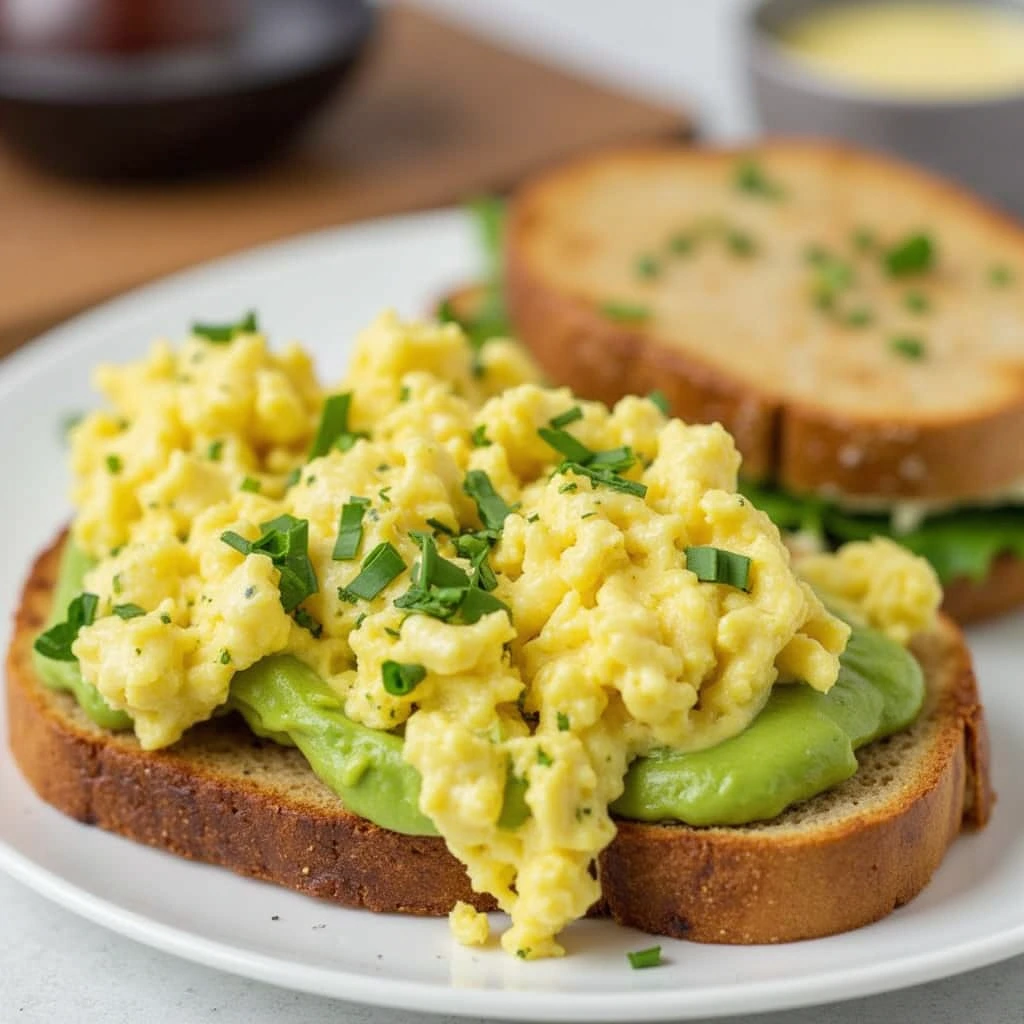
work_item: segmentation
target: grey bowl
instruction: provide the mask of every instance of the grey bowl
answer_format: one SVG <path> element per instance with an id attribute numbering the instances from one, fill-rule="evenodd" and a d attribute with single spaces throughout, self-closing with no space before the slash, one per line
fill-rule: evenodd
<path id="1" fill-rule="evenodd" d="M 770 134 L 824 136 L 842 139 L 909 159 L 955 179 L 1008 208 L 1024 213 L 1024 90 L 965 100 L 889 98 L 883 93 L 868 92 L 818 74 L 792 59 L 777 42 L 777 29 L 813 8 L 850 0 L 759 0 L 746 11 L 743 27 L 746 66 L 755 104 L 763 127 Z M 1021 8 L 1008 0 L 983 0 L 994 6 Z"/>

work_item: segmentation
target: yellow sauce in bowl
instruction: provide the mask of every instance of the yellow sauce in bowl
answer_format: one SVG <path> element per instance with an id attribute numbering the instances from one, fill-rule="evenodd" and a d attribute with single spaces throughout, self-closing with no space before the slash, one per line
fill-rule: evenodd
<path id="1" fill-rule="evenodd" d="M 907 97 L 959 98 L 985 96 L 1024 88 L 1024 12 L 982 3 L 903 2 L 887 3 L 873 1 L 824 7 L 796 19 L 779 32 L 779 41 L 787 53 L 813 70 L 857 86 Z"/>

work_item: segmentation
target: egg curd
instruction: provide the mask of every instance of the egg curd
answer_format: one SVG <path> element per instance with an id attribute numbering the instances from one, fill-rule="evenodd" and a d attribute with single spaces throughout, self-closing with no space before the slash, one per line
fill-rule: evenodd
<path id="1" fill-rule="evenodd" d="M 475 889 L 492 893 L 513 921 L 501 944 L 523 959 L 561 954 L 557 934 L 600 897 L 593 862 L 616 832 L 607 807 L 620 796 L 629 763 L 653 749 L 702 750 L 738 734 L 760 713 L 775 684 L 801 680 L 820 692 L 834 685 L 849 629 L 794 572 L 775 526 L 735 490 L 739 455 L 721 426 L 689 426 L 666 417 L 655 400 L 627 396 L 612 409 L 537 383 L 537 372 L 520 349 L 501 339 L 474 350 L 456 325 L 408 324 L 385 314 L 361 335 L 346 380 L 327 392 L 318 384 L 307 356 L 294 345 L 274 354 L 252 323 L 191 338 L 176 349 L 161 343 L 140 364 L 99 369 L 96 379 L 111 408 L 91 415 L 72 433 L 76 544 L 95 564 L 84 579 L 97 611 L 72 644 L 83 675 L 114 709 L 129 713 L 143 748 L 163 747 L 225 704 L 233 675 L 271 654 L 292 654 L 325 680 L 354 722 L 404 736 L 403 757 L 421 776 L 419 807 L 467 869 Z M 921 561 L 877 543 L 808 563 L 810 577 L 900 637 L 927 624 L 937 604 L 932 573 Z M 466 942 L 486 941 L 487 919 L 462 904 L 452 914 L 453 930 Z M 529 813 L 513 824 L 502 818 L 508 788 L 521 791 Z M 862 579 L 888 561 L 905 585 L 874 588 Z"/>

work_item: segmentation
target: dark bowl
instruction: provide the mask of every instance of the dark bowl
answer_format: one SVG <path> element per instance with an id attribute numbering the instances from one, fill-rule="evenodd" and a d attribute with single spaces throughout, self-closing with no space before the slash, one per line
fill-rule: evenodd
<path id="1" fill-rule="evenodd" d="M 375 17 L 367 0 L 247 0 L 244 28 L 227 43 L 137 55 L 0 53 L 0 132 L 9 147 L 38 165 L 65 175 L 102 179 L 172 179 L 224 173 L 270 159 L 292 142 L 310 116 L 320 108 L 354 67 L 373 31 Z"/>

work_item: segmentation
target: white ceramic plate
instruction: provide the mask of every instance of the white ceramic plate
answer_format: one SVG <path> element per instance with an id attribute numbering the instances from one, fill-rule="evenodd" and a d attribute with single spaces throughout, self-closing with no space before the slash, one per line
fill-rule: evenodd
<path id="1" fill-rule="evenodd" d="M 55 901 L 122 933 L 188 959 L 284 986 L 368 1003 L 435 1012 L 529 1020 L 661 1020 L 756 1012 L 869 994 L 955 973 L 1024 951 L 1024 791 L 1012 776 L 1024 745 L 1024 710 L 1019 667 L 1024 657 L 1024 616 L 1015 616 L 970 635 L 990 717 L 999 801 L 992 825 L 981 835 L 960 838 L 929 888 L 911 904 L 870 928 L 827 939 L 775 947 L 712 947 L 661 939 L 667 964 L 655 970 L 631 971 L 624 953 L 652 944 L 651 937 L 604 922 L 579 922 L 565 936 L 571 955 L 561 960 L 524 964 L 495 950 L 471 951 L 453 945 L 445 922 L 348 911 L 206 866 L 189 863 L 72 822 L 35 799 L 5 749 L 0 753 L 0 866 Z M 274 340 L 301 338 L 316 351 L 324 380 L 340 375 L 353 334 L 386 305 L 412 316 L 423 311 L 441 290 L 471 275 L 478 264 L 469 226 L 459 213 L 441 212 L 332 231 L 256 251 L 173 277 L 86 314 L 0 364 L 0 422 L 7 498 L 1 505 L 0 621 L 5 634 L 29 560 L 69 516 L 60 422 L 65 414 L 92 405 L 88 372 L 98 361 L 134 358 L 159 334 L 180 335 L 193 317 L 228 319 L 253 306 Z M 842 899 L 846 879 L 835 878 L 836 899 Z"/>

